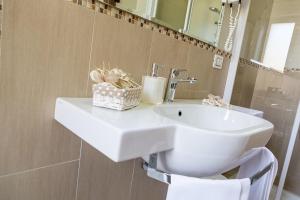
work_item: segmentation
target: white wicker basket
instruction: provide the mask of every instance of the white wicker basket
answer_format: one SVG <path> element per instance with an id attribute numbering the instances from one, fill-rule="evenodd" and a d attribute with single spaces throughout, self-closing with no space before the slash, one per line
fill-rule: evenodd
<path id="1" fill-rule="evenodd" d="M 126 110 L 132 108 L 140 104 L 141 98 L 141 93 L 142 89 L 141 87 L 126 89 L 119 89 L 112 85 L 112 84 L 105 82 L 97 84 L 93 84 L 93 105 L 95 106 L 108 108 L 118 110 Z"/>

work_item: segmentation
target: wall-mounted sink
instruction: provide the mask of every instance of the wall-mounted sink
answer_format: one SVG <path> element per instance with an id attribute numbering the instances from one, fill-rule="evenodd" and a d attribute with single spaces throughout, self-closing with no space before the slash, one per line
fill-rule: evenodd
<path id="1" fill-rule="evenodd" d="M 68 98 L 58 98 L 56 104 L 55 119 L 81 138 L 111 159 L 116 162 L 142 157 L 147 161 L 149 154 L 158 153 L 158 168 L 164 171 L 192 176 L 204 176 L 213 175 L 240 157 L 244 153 L 251 148 L 264 146 L 270 138 L 273 130 L 273 125 L 266 120 L 236 111 L 199 104 L 195 104 L 196 101 L 184 102 L 178 102 L 157 106 L 141 105 L 133 109 L 122 112 L 102 108 L 92 107 L 92 99 Z"/>
<path id="2" fill-rule="evenodd" d="M 177 126 L 172 150 L 163 152 L 158 154 L 159 163 L 158 168 L 164 171 L 193 176 L 214 175 L 215 172 L 220 171 L 237 159 L 244 153 L 251 148 L 265 146 L 272 134 L 273 126 L 271 123 L 263 119 L 232 110 L 205 105 L 185 104 L 161 105 L 154 108 L 155 113 L 174 121 Z"/>

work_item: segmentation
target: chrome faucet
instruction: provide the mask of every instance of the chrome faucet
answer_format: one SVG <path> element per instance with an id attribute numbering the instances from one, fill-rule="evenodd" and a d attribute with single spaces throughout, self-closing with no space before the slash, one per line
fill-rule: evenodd
<path id="1" fill-rule="evenodd" d="M 189 77 L 186 79 L 182 79 L 178 78 L 181 72 L 185 72 L 188 70 L 182 69 L 176 69 L 172 68 L 170 72 L 167 89 L 165 99 L 166 102 L 173 102 L 174 100 L 175 95 L 176 91 L 176 86 L 177 88 L 178 83 L 188 83 L 193 84 L 197 82 L 197 79 Z"/>

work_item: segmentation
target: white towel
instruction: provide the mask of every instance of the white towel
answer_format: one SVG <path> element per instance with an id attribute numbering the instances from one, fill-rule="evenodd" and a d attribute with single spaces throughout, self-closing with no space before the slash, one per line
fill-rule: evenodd
<path id="1" fill-rule="evenodd" d="M 243 179 L 244 178 L 253 176 L 256 172 L 261 170 L 265 168 L 266 166 L 272 162 L 273 162 L 273 165 L 270 171 L 262 177 L 256 182 L 252 185 L 250 191 L 249 200 L 268 200 L 269 198 L 273 183 L 276 177 L 277 172 L 278 168 L 278 162 L 277 160 L 271 151 L 264 147 L 260 148 L 258 148 L 250 150 L 244 157 L 242 160 L 242 164 L 240 164 L 240 169 L 237 178 Z"/>
<path id="2" fill-rule="evenodd" d="M 247 179 L 225 180 L 202 179 L 196 178 L 188 177 L 177 175 L 171 175 L 172 184 L 168 188 L 167 200 L 248 200 L 249 193 L 250 187 L 250 179 L 246 178 Z"/>
<path id="3" fill-rule="evenodd" d="M 173 175 L 171 178 L 172 182 L 168 189 L 167 200 L 268 200 L 272 186 L 276 176 L 278 168 L 278 164 L 277 160 L 270 150 L 264 147 L 260 148 L 256 148 L 249 151 L 239 160 L 235 162 L 224 171 L 226 171 L 241 166 L 236 180 L 220 180 L 204 179 Z M 274 163 L 270 171 L 262 177 L 250 187 L 250 177 L 266 167 L 266 166 L 272 162 Z"/>

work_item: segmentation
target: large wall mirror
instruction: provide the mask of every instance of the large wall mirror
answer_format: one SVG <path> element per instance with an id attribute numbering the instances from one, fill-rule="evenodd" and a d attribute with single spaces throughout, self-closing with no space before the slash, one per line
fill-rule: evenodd
<path id="1" fill-rule="evenodd" d="M 232 48 L 226 48 L 225 43 L 229 36 L 229 28 L 230 18 L 232 19 L 233 26 L 236 26 L 238 17 L 239 13 L 236 4 L 233 7 L 232 17 L 230 17 L 230 9 L 230 5 L 222 6 L 222 0 L 115 0 L 113 2 L 114 6 L 164 26 L 187 35 L 205 42 L 224 50 L 230 52 Z M 228 40 L 231 42 L 232 38 Z"/>
<path id="2" fill-rule="evenodd" d="M 119 0 L 121 1 L 115 5 L 120 8 L 136 14 L 143 17 L 178 31 L 200 39 L 211 44 L 216 45 L 216 39 L 219 17 L 220 17 L 221 1 L 219 0 L 146 0 L 142 1 L 136 0 Z"/>

